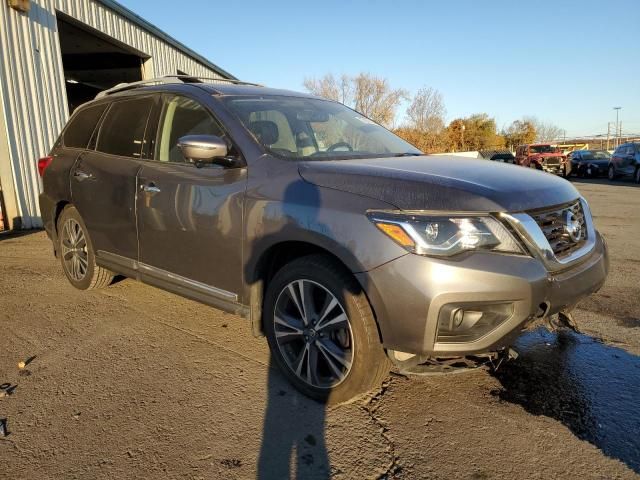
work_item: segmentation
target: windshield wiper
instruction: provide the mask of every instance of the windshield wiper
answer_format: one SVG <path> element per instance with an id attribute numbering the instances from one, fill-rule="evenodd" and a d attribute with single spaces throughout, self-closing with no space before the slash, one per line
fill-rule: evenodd
<path id="1" fill-rule="evenodd" d="M 406 153 L 402 153 L 393 155 L 395 157 L 399 157 L 416 156 L 420 156 L 424 155 L 422 153 L 410 152 L 404 152 Z"/>

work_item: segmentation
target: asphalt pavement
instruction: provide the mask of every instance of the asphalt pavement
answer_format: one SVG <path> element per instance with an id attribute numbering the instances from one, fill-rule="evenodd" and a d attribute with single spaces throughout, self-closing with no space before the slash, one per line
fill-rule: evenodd
<path id="1" fill-rule="evenodd" d="M 611 273 L 603 290 L 581 303 L 575 314 L 582 333 L 534 331 L 522 335 L 515 348 L 521 355 L 492 374 L 480 371 L 433 377 L 390 376 L 381 389 L 362 401 L 328 409 L 296 393 L 271 364 L 265 340 L 253 338 L 245 320 L 127 279 L 100 291 L 80 292 L 69 286 L 43 232 L 0 237 L 0 478 L 110 478 L 330 478 L 343 479 L 382 478 L 414 479 L 419 478 L 637 478 L 640 471 L 640 418 L 637 414 L 640 378 L 640 188 L 632 183 L 581 180 L 574 182 L 592 206 L 597 227 L 603 232 L 612 254 Z"/>

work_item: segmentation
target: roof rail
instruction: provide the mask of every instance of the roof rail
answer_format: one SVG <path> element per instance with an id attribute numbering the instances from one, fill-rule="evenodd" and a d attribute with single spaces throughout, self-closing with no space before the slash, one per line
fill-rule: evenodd
<path id="1" fill-rule="evenodd" d="M 229 83 L 243 85 L 262 86 L 261 84 L 246 82 L 234 79 L 207 77 L 203 77 L 188 75 L 165 75 L 160 77 L 149 79 L 128 83 L 121 83 L 113 87 L 98 93 L 95 98 L 98 99 L 119 92 L 137 88 L 148 85 L 155 84 L 198 83 L 205 83 L 204 81 L 212 82 Z"/>

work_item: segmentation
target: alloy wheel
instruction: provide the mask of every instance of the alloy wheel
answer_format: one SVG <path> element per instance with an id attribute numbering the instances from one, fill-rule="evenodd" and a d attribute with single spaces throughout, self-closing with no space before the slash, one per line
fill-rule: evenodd
<path id="1" fill-rule="evenodd" d="M 350 323 L 344 308 L 333 294 L 323 286 L 311 280 L 300 279 L 291 282 L 282 289 L 276 301 L 273 318 L 275 338 L 280 352 L 289 368 L 302 380 L 313 387 L 327 389 L 332 388 L 341 383 L 351 371 L 354 355 L 353 335 Z"/>
<path id="2" fill-rule="evenodd" d="M 76 281 L 82 281 L 87 274 L 88 266 L 88 254 L 86 238 L 83 230 L 80 224 L 74 218 L 69 218 L 64 224 L 62 231 L 61 242 L 61 252 L 66 271 Z"/>

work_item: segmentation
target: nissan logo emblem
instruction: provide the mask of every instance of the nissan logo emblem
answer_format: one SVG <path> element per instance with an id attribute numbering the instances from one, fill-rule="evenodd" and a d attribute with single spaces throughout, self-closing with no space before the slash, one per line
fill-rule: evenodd
<path id="1" fill-rule="evenodd" d="M 564 229 L 570 240 L 575 243 L 579 242 L 583 236 L 583 228 L 580 222 L 575 214 L 571 210 L 567 210 L 564 215 Z"/>

